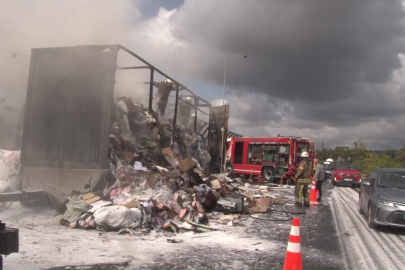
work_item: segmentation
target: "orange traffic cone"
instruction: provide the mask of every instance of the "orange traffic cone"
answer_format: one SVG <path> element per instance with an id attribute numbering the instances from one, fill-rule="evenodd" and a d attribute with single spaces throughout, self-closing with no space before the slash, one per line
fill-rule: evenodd
<path id="1" fill-rule="evenodd" d="M 287 248 L 285 260 L 283 268 L 283 270 L 302 270 L 302 260 L 301 251 L 299 223 L 299 219 L 298 218 L 294 218 L 292 224 L 289 240 Z"/>
<path id="2" fill-rule="evenodd" d="M 310 199 L 309 200 L 311 204 L 314 203 L 319 203 L 317 202 L 316 189 L 316 185 L 315 180 L 316 179 L 312 178 L 311 191 L 310 195 Z"/>

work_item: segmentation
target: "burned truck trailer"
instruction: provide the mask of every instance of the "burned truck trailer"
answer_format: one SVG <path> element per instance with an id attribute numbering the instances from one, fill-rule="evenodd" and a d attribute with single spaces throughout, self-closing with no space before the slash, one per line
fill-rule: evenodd
<path id="1" fill-rule="evenodd" d="M 149 72 L 147 85 L 149 97 L 147 107 L 140 106 L 156 127 L 154 132 L 168 138 L 166 146 L 172 147 L 185 134 L 197 133 L 200 139 L 197 151 L 205 149 L 210 159 L 205 169 L 207 173 L 219 172 L 221 162 L 221 141 L 223 134 L 220 128 L 227 127 L 228 107 L 213 107 L 205 100 L 128 49 L 120 45 L 92 45 L 68 47 L 32 49 L 28 86 L 25 106 L 21 153 L 21 192 L 10 196 L 0 195 L 0 201 L 25 199 L 30 192 L 42 195 L 45 191 L 56 206 L 63 204 L 68 194 L 73 190 L 84 191 L 107 186 L 111 175 L 111 163 L 108 159 L 110 153 L 111 139 L 116 121 L 116 103 L 117 99 L 114 95 L 117 73 L 125 70 L 133 72 Z M 184 119 L 179 123 L 179 110 L 181 106 L 190 106 L 193 113 L 188 122 L 188 126 L 184 127 Z M 119 53 L 142 64 L 139 66 L 118 66 Z M 154 99 L 162 94 L 159 84 L 170 84 L 170 89 L 163 100 L 154 103 Z M 163 147 L 159 143 L 155 147 L 159 150 L 157 155 L 149 155 L 148 160 L 158 163 L 162 156 L 160 151 Z M 139 105 L 129 98 L 124 102 L 126 106 Z M 156 77 L 163 77 L 162 83 L 154 81 Z M 136 145 L 133 149 L 146 149 L 141 145 Z M 139 85 L 132 85 L 135 94 Z M 153 135 L 139 135 L 148 138 Z M 155 86 L 159 90 L 154 94 Z M 198 117 L 205 114 L 205 119 Z M 180 149 L 182 143 L 177 143 Z M 135 131 L 131 124 L 131 130 Z"/>

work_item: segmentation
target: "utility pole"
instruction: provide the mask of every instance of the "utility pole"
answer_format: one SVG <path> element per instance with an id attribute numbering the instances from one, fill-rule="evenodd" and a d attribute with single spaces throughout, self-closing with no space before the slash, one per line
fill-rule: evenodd
<path id="1" fill-rule="evenodd" d="M 225 56 L 224 78 L 223 81 L 223 102 L 224 110 L 226 109 L 225 104 L 225 91 L 226 83 L 227 65 L 227 59 L 230 58 L 245 58 L 249 57 L 244 55 L 242 56 Z M 221 147 L 221 170 L 225 171 L 226 164 L 224 150 L 224 137 L 226 136 L 225 131 L 225 127 L 224 124 L 222 128 L 221 127 L 222 134 Z M 224 112 L 224 116 L 225 118 L 225 114 Z"/>

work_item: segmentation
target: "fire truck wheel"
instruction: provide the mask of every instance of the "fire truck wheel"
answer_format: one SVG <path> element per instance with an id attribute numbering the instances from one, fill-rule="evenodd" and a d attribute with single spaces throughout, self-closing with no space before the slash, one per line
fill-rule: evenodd
<path id="1" fill-rule="evenodd" d="M 272 182 L 272 178 L 274 171 L 275 170 L 271 167 L 264 167 L 262 173 L 263 178 L 268 182 Z"/>
<path id="2" fill-rule="evenodd" d="M 226 167 L 226 172 L 229 176 L 233 177 L 231 176 L 234 176 L 233 170 L 233 166 L 231 164 L 227 164 Z"/>

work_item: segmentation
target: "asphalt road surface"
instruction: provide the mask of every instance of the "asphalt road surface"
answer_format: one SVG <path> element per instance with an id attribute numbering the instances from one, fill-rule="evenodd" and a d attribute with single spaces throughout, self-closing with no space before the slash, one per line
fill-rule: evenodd
<path id="1" fill-rule="evenodd" d="M 358 190 L 345 187 L 335 187 L 332 193 L 333 201 L 333 210 L 335 214 L 337 227 L 340 234 L 344 254 L 347 259 L 348 269 L 405 269 L 405 229 L 385 227 L 379 227 L 375 230 L 368 228 L 365 216 L 359 214 L 357 205 L 358 201 Z"/>
<path id="2" fill-rule="evenodd" d="M 303 269 L 405 269 L 404 257 L 405 230 L 388 228 L 373 230 L 368 228 L 365 217 L 359 214 L 357 208 L 358 195 L 356 190 L 346 187 L 333 187 L 327 181 L 323 187 L 324 194 L 321 204 L 312 204 L 310 208 L 296 209 L 292 204 L 294 197 L 294 190 L 292 186 L 271 190 L 272 195 L 285 198 L 288 203 L 283 207 L 277 206 L 268 213 L 242 216 L 242 226 L 228 227 L 215 232 L 197 233 L 188 232 L 171 235 L 153 231 L 150 235 L 139 237 L 124 236 L 111 232 L 104 234 L 110 240 L 106 242 L 99 239 L 97 231 L 87 231 L 59 226 L 52 218 L 53 210 L 27 209 L 15 203 L 8 209 L 0 214 L 2 220 L 6 222 L 8 227 L 20 228 L 20 253 L 11 254 L 4 259 L 4 269 L 189 269 L 282 269 L 293 217 L 300 218 L 300 229 Z M 179 243 L 169 243 L 166 238 L 174 238 L 184 240 Z"/>
<path id="3" fill-rule="evenodd" d="M 54 211 L 50 209 L 27 209 L 15 202 L 9 209 L 1 213 L 1 218 L 9 227 L 20 228 L 20 252 L 11 254 L 4 259 L 4 269 L 282 269 L 284 261 L 293 217 L 299 217 L 303 265 L 305 269 L 348 269 L 342 250 L 339 236 L 333 215 L 332 200 L 333 187 L 325 183 L 323 201 L 308 208 L 296 209 L 292 203 L 294 199 L 294 186 L 288 186 L 270 191 L 272 195 L 285 198 L 288 203 L 284 207 L 278 206 L 268 213 L 250 216 L 246 215 L 242 216 L 242 226 L 225 227 L 216 232 L 196 233 L 180 233 L 176 235 L 167 235 L 162 232 L 156 232 L 140 237 L 118 235 L 115 231 L 104 234 L 110 240 L 106 242 L 99 239 L 97 230 L 88 231 L 60 226 L 52 218 Z M 174 238 L 184 240 L 179 243 L 169 243 L 166 238 Z"/>

